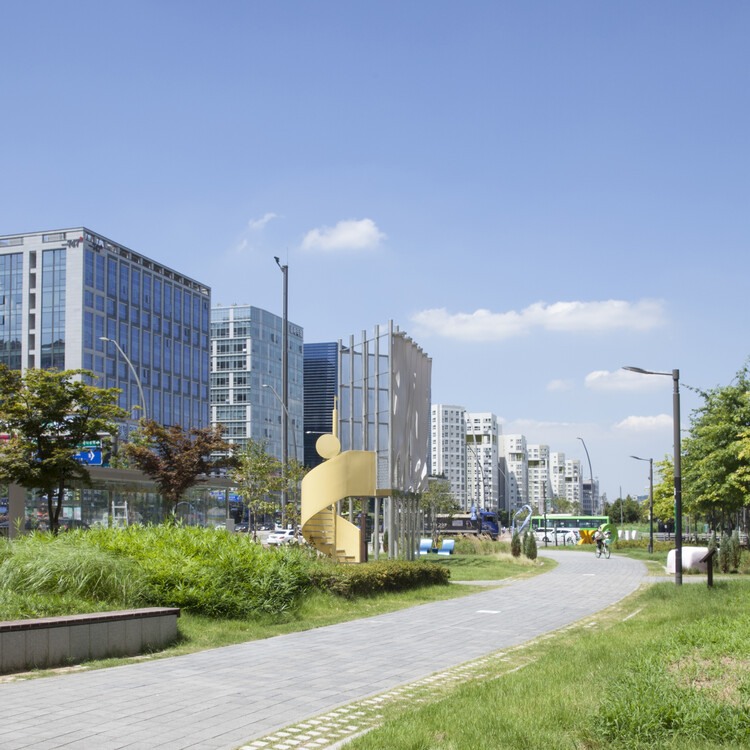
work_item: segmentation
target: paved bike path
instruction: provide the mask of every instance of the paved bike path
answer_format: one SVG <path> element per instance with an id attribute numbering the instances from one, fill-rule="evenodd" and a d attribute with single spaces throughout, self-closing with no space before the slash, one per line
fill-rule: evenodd
<path id="1" fill-rule="evenodd" d="M 647 576 L 645 564 L 626 558 L 596 559 L 591 551 L 556 551 L 540 550 L 559 564 L 548 573 L 476 594 L 322 628 L 177 657 L 0 685 L 0 748 L 46 750 L 228 750 L 280 728 L 343 705 L 525 641 L 580 620 L 624 598 L 638 588 Z"/>

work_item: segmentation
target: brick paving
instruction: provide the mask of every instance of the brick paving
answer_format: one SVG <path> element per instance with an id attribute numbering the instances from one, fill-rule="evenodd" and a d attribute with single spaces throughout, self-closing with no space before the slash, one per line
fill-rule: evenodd
<path id="1" fill-rule="evenodd" d="M 0 748 L 46 750 L 231 750 L 239 746 L 263 747 L 267 736 L 307 721 L 307 732 L 316 732 L 315 717 L 343 710 L 342 727 L 355 727 L 354 718 L 347 719 L 345 706 L 384 694 L 576 622 L 628 596 L 647 579 L 646 565 L 626 558 L 596 559 L 590 551 L 539 551 L 559 562 L 551 572 L 461 598 L 428 604 L 380 616 L 177 657 L 0 685 Z M 325 734 L 321 748 L 336 738 Z M 285 744 L 295 746 L 294 736 Z"/>

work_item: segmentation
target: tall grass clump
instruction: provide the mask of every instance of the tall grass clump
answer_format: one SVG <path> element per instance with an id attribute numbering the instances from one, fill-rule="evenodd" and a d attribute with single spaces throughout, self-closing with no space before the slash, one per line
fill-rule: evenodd
<path id="1" fill-rule="evenodd" d="M 90 543 L 100 549 L 137 562 L 145 575 L 144 598 L 150 605 L 182 607 L 192 612 L 214 617 L 243 618 L 260 614 L 280 614 L 294 607 L 298 599 L 309 584 L 310 552 L 304 548 L 289 545 L 268 551 L 245 535 L 232 535 L 219 530 L 193 527 L 160 525 L 144 527 L 138 526 L 111 529 L 99 528 L 88 531 Z"/>
<path id="2" fill-rule="evenodd" d="M 27 595 L 31 597 L 42 595 L 67 596 L 94 602 L 103 602 L 124 607 L 131 607 L 141 604 L 146 581 L 140 568 L 135 562 L 88 545 L 83 532 L 77 531 L 56 538 L 46 534 L 35 534 L 22 537 L 14 541 L 9 555 L 4 554 L 0 567 L 0 591 Z"/>
<path id="3" fill-rule="evenodd" d="M 494 554 L 498 549 L 498 545 L 503 543 L 496 542 L 484 535 L 480 536 L 474 535 L 458 535 L 455 539 L 455 544 L 454 553 L 464 555 L 487 555 Z"/>

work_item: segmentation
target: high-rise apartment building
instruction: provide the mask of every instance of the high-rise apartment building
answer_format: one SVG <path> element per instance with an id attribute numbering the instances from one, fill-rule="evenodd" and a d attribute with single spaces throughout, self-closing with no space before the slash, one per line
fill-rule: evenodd
<path id="1" fill-rule="evenodd" d="M 443 476 L 449 481 L 452 494 L 460 508 L 467 509 L 467 482 L 466 411 L 464 407 L 458 406 L 432 404 L 431 412 L 430 474 Z"/>
<path id="2" fill-rule="evenodd" d="M 552 495 L 550 476 L 550 456 L 549 445 L 527 445 L 528 483 L 528 492 L 529 502 L 535 511 L 544 512 L 545 507 L 549 513 L 551 506 L 550 502 Z"/>
<path id="3" fill-rule="evenodd" d="M 599 493 L 599 482 L 598 478 L 588 479 L 582 480 L 582 514 L 593 515 L 601 512 Z"/>
<path id="4" fill-rule="evenodd" d="M 227 307 L 216 307 L 211 310 L 211 424 L 221 424 L 226 428 L 225 437 L 230 443 L 243 446 L 251 439 L 266 443 L 267 453 L 282 459 L 282 420 L 287 419 L 289 441 L 288 455 L 302 462 L 304 378 L 303 361 L 303 329 L 292 323 L 288 322 L 288 379 L 289 395 L 286 415 L 282 405 L 282 390 L 283 318 L 250 305 L 234 305 Z"/>
<path id="5" fill-rule="evenodd" d="M 208 418 L 210 290 L 207 286 L 83 227 L 0 236 L 0 361 L 14 369 L 36 368 L 87 369 L 97 375 L 96 386 L 121 388 L 120 405 L 124 408 L 143 407 L 147 416 L 165 425 L 179 424 L 186 428 L 207 426 Z M 144 414 L 133 408 L 134 419 Z"/>
<path id="6" fill-rule="evenodd" d="M 576 503 L 580 508 L 582 501 L 582 483 L 581 462 L 577 459 L 569 459 L 565 461 L 565 476 L 564 480 L 565 490 L 565 497 L 571 503 Z"/>
<path id="7" fill-rule="evenodd" d="M 524 505 L 528 503 L 528 466 L 526 437 L 520 434 L 504 436 L 503 443 L 506 476 L 507 498 L 506 509 L 510 512 L 511 516 Z"/>
<path id="8" fill-rule="evenodd" d="M 550 455 L 550 474 L 551 492 L 553 498 L 566 498 L 565 479 L 565 454 L 561 452 L 552 452 Z"/>
<path id="9" fill-rule="evenodd" d="M 491 413 L 466 413 L 466 422 L 467 504 L 490 510 L 498 510 L 499 486 L 498 442 L 501 432 L 497 417 Z"/>

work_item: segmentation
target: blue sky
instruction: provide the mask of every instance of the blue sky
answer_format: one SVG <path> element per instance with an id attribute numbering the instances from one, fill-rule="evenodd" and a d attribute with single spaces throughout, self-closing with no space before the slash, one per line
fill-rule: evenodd
<path id="1" fill-rule="evenodd" d="M 282 278 L 272 256 L 289 263 L 289 313 L 310 341 L 336 340 L 394 319 L 433 358 L 433 401 L 497 413 L 506 434 L 519 432 L 587 464 L 580 437 L 588 446 L 594 474 L 609 497 L 646 491 L 648 470 L 630 454 L 659 459 L 672 452 L 671 379 L 624 374 L 621 365 L 680 372 L 683 383 L 703 389 L 728 383 L 747 358 L 750 134 L 750 5 L 744 2 L 537 2 L 329 2 L 28 2 L 3 4 L 0 85 L 4 105 L 0 123 L 0 235 L 82 225 L 211 285 L 214 304 L 250 303 L 281 314 Z M 699 401 L 683 387 L 683 426 Z"/>

